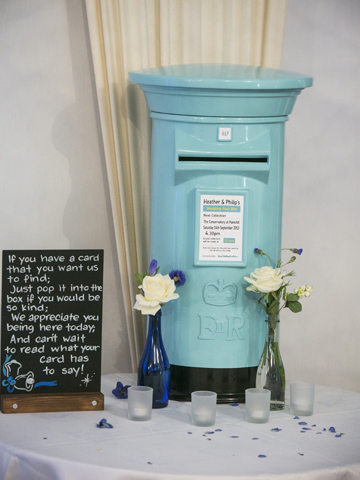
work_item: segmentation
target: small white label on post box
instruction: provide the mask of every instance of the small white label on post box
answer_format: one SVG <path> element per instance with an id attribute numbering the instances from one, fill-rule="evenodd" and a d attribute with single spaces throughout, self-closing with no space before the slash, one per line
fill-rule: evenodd
<path id="1" fill-rule="evenodd" d="M 232 127 L 226 126 L 227 127 L 223 126 L 222 127 L 218 127 L 218 141 L 231 141 L 232 139 Z"/>

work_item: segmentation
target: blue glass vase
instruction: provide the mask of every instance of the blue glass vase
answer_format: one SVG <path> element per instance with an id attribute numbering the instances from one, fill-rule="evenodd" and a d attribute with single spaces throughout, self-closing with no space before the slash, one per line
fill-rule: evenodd
<path id="1" fill-rule="evenodd" d="M 161 309 L 154 315 L 148 315 L 148 333 L 146 343 L 138 367 L 138 385 L 148 386 L 153 388 L 153 408 L 163 408 L 167 406 L 170 389 L 170 365 L 163 343 L 161 332 Z"/>

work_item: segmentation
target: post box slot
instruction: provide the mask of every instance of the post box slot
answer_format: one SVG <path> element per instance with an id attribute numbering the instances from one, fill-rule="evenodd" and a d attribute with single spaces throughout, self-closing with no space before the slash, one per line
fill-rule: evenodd
<path id="1" fill-rule="evenodd" d="M 179 156 L 179 161 L 182 162 L 186 161 L 189 162 L 215 162 L 238 163 L 268 163 L 268 157 L 217 157 L 219 156 L 214 157 L 192 156 Z"/>

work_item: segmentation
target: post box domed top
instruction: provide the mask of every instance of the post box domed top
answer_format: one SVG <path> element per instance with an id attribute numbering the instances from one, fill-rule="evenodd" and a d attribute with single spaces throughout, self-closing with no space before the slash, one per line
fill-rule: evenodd
<path id="1" fill-rule="evenodd" d="M 271 68 L 230 64 L 188 64 L 186 65 L 174 65 L 151 68 L 138 71 L 130 72 L 129 77 L 132 82 L 139 84 L 145 94 L 148 105 L 152 112 L 186 115 L 239 116 L 280 116 L 287 115 L 291 112 L 297 96 L 301 90 L 312 85 L 312 78 L 304 75 Z"/>
<path id="2" fill-rule="evenodd" d="M 190 64 L 186 65 L 174 65 L 150 68 L 130 73 L 130 80 L 141 85 L 147 85 L 173 87 L 201 88 L 224 89 L 256 90 L 273 89 L 301 89 L 312 86 L 312 78 L 308 76 L 286 71 L 264 67 L 248 66 L 232 64 Z"/>

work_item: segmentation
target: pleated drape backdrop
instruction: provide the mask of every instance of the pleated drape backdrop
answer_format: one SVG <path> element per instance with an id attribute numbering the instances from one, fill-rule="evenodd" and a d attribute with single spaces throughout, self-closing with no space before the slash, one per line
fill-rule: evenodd
<path id="1" fill-rule="evenodd" d="M 135 372 L 144 342 L 144 322 L 133 309 L 137 287 L 134 273 L 146 271 L 149 261 L 149 231 L 151 122 L 143 93 L 138 86 L 130 83 L 128 79 L 129 71 L 158 66 L 192 63 L 229 63 L 280 68 L 286 14 L 287 0 L 86 0 L 86 4 L 101 123 L 118 254 L 119 265 L 132 364 Z"/>

